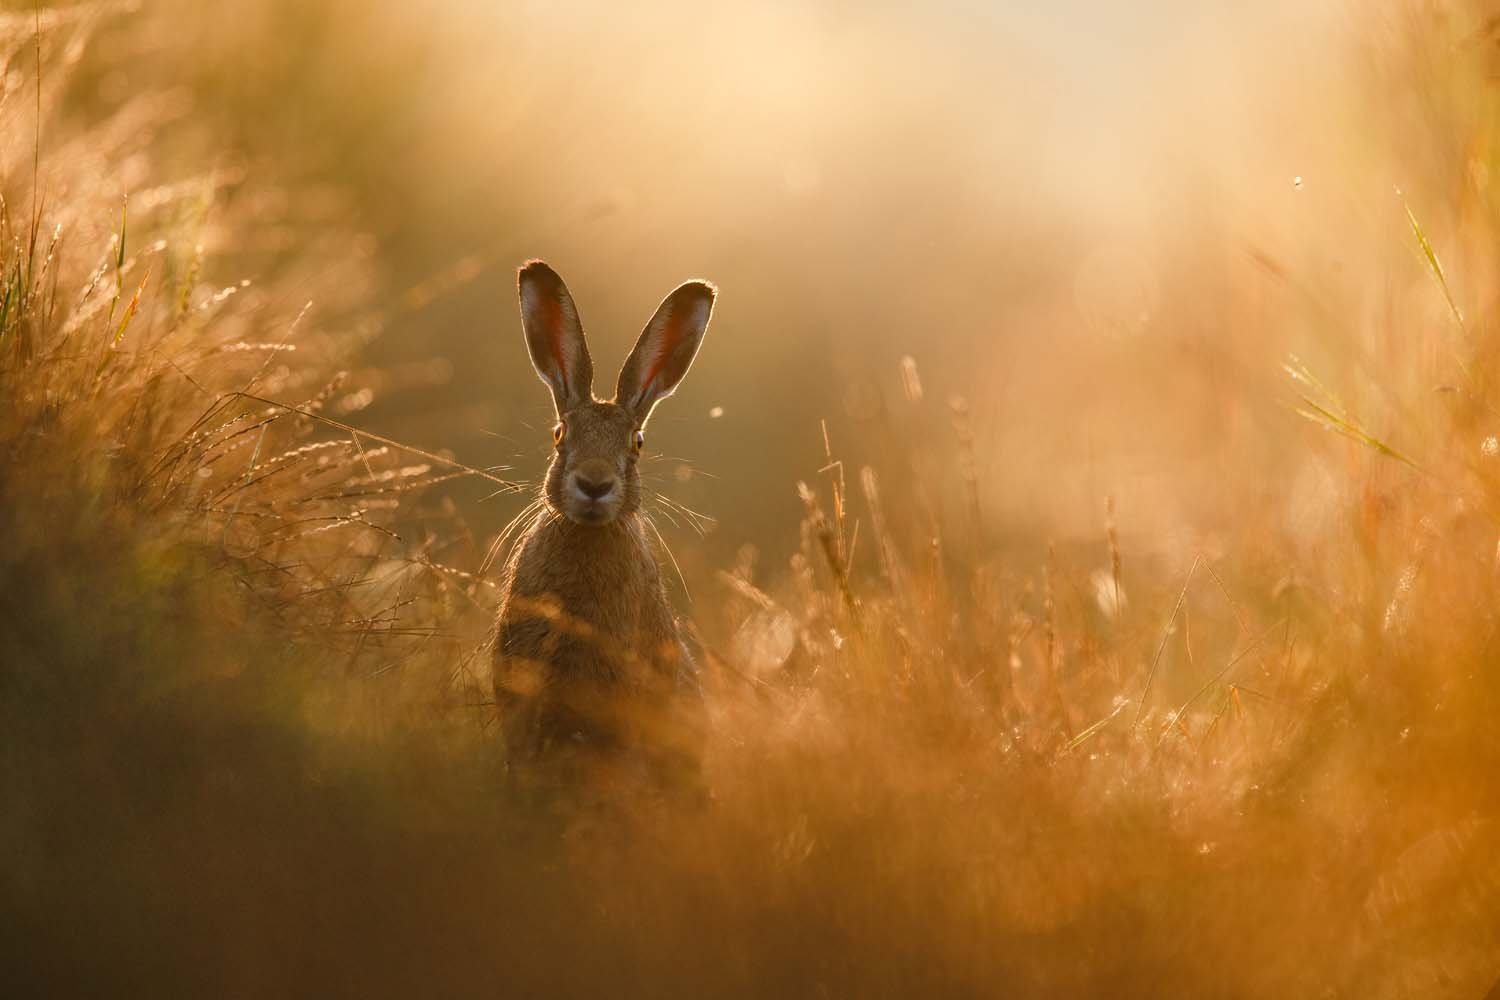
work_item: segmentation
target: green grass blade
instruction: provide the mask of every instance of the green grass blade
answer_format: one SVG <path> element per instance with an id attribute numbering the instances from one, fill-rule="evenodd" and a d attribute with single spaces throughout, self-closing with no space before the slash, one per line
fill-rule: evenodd
<path id="1" fill-rule="evenodd" d="M 1461 311 L 1453 295 L 1441 263 L 1431 243 L 1403 194 L 1398 190 L 1409 225 L 1417 240 L 1429 269 L 1434 277 L 1461 332 L 1468 336 L 1468 330 Z"/>
<path id="2" fill-rule="evenodd" d="M 128 200 L 122 204 L 122 209 L 116 265 L 117 271 L 123 268 L 125 260 L 128 213 Z"/>
<path id="3" fill-rule="evenodd" d="M 1326 429 L 1339 434 L 1420 471 L 1421 467 L 1409 457 L 1365 430 L 1349 412 L 1335 394 L 1323 383 L 1296 356 L 1290 356 L 1282 368 L 1299 387 L 1298 396 L 1304 407 L 1294 407 L 1294 412 Z"/>
<path id="4" fill-rule="evenodd" d="M 1392 458 L 1420 471 L 1421 467 L 1409 457 L 1365 431 L 1356 424 L 1329 411 L 1307 397 L 1299 394 L 1300 398 L 1307 408 L 1296 408 L 1295 412 L 1307 419 L 1335 433 L 1341 434 L 1386 456 Z"/>

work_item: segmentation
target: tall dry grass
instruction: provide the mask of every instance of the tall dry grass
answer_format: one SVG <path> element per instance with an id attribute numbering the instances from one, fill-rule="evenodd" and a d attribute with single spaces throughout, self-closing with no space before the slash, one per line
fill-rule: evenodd
<path id="1" fill-rule="evenodd" d="M 1394 201 L 1419 283 L 1358 341 L 1357 361 L 1289 360 L 1277 394 L 1309 457 L 1295 481 L 1262 490 L 1253 453 L 1224 469 L 1241 488 L 1217 527 L 1164 546 L 1120 530 L 1114 502 L 1101 503 L 1092 540 L 1016 540 L 985 506 L 971 402 L 926 387 L 917 361 L 900 364 L 856 469 L 825 425 L 822 462 L 785 488 L 803 503 L 790 565 L 767 567 L 749 545 L 693 602 L 713 723 L 703 805 L 627 800 L 604 812 L 508 782 L 489 707 L 486 654 L 494 582 L 480 572 L 492 538 L 476 535 L 444 488 L 461 477 L 510 498 L 522 478 L 362 422 L 373 400 L 442 381 L 442 365 L 374 371 L 359 360 L 382 327 L 372 261 L 348 207 L 232 159 L 193 175 L 156 174 L 159 132 L 192 129 L 169 93 L 141 93 L 105 121 L 79 118 L 57 96 L 103 12 L 71 7 L 1 21 L 1 317 L 0 758 L 4 968 L 19 993 L 906 995 L 1484 996 L 1500 975 L 1496 592 L 1500 492 L 1490 302 L 1496 216 L 1487 194 L 1494 98 L 1484 57 L 1442 62 L 1451 26 L 1418 13 L 1391 64 L 1435 77 L 1421 122 L 1442 187 Z M 1298 292 L 1271 295 L 1263 323 L 1310 324 L 1336 296 L 1376 295 L 1377 288 L 1324 292 L 1268 256 L 1256 265 Z"/>

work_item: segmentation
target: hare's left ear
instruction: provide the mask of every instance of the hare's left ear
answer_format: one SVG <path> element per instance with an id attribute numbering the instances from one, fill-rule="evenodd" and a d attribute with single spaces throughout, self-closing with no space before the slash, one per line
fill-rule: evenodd
<path id="1" fill-rule="evenodd" d="M 621 369 L 617 386 L 615 402 L 631 413 L 638 425 L 644 425 L 656 403 L 673 392 L 686 374 L 694 359 L 707 329 L 716 294 L 715 286 L 705 281 L 689 281 L 676 289 L 662 302 Z"/>

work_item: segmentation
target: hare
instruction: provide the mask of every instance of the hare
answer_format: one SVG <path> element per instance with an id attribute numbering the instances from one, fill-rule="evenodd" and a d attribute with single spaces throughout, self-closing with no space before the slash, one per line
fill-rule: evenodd
<path id="1" fill-rule="evenodd" d="M 601 401 L 592 394 L 593 367 L 577 309 L 561 277 L 545 263 L 535 259 L 518 270 L 518 290 L 523 330 L 531 361 L 555 402 L 554 451 L 543 488 L 540 509 L 517 540 L 506 567 L 494 649 L 494 685 L 511 759 L 519 763 L 560 754 L 598 762 L 623 756 L 696 768 L 697 744 L 701 736 L 702 698 L 697 676 L 666 594 L 644 514 L 639 468 L 646 424 L 656 404 L 675 390 L 691 366 L 707 329 L 716 294 L 715 286 L 699 280 L 682 284 L 662 302 L 621 369 L 613 400 Z"/>

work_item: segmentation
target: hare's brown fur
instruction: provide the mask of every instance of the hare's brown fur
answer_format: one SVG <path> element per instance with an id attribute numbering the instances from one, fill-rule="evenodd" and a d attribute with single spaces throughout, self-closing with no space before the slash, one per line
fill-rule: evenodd
<path id="1" fill-rule="evenodd" d="M 690 755 L 700 727 L 701 702 L 694 665 L 683 644 L 641 507 L 638 461 L 644 424 L 656 402 L 673 390 L 690 365 L 706 325 L 715 291 L 701 282 L 682 286 L 662 304 L 622 371 L 615 401 L 599 401 L 592 394 L 592 365 L 574 305 L 559 277 L 542 263 L 532 261 L 519 275 L 523 324 L 535 367 L 553 391 L 559 420 L 554 453 L 543 488 L 543 505 L 522 533 L 507 563 L 494 652 L 495 688 L 511 753 L 520 761 L 556 752 L 595 754 L 631 749 L 677 758 Z"/>

